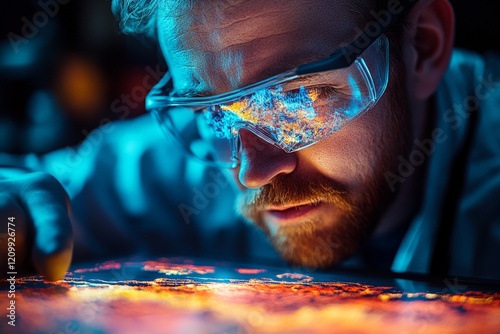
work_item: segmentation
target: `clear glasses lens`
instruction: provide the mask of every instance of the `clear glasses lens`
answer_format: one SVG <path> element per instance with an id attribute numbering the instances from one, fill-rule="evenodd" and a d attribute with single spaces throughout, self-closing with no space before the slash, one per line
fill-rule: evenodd
<path id="1" fill-rule="evenodd" d="M 189 153 L 207 162 L 224 167 L 233 167 L 237 165 L 240 150 L 239 139 L 239 131 L 244 128 L 252 132 L 262 139 L 288 152 L 293 152 L 314 144 L 326 138 L 369 109 L 376 103 L 385 90 L 388 79 L 388 43 L 385 37 L 381 37 L 363 53 L 363 57 L 358 59 L 347 68 L 310 75 L 297 77 L 292 80 L 286 80 L 249 93 L 236 99 L 219 104 L 203 107 L 167 107 L 154 110 L 161 124 L 177 137 Z"/>

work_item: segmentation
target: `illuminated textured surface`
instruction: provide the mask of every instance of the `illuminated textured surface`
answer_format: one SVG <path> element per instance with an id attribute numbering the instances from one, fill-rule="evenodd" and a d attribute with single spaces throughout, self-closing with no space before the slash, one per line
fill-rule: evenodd
<path id="1" fill-rule="evenodd" d="M 235 268 L 225 264 L 206 265 L 180 259 L 161 259 L 157 261 L 133 262 L 107 262 L 100 265 L 73 270 L 63 280 L 56 283 L 45 283 L 37 277 L 18 279 L 16 299 L 18 317 L 15 332 L 6 327 L 6 320 L 0 324 L 0 332 L 33 333 L 326 333 L 336 332 L 363 333 L 496 333 L 500 327 L 500 294 L 469 291 L 459 285 L 463 292 L 454 294 L 447 289 L 440 292 L 405 292 L 389 286 L 377 286 L 325 279 L 326 274 L 281 272 L 266 268 Z M 2 306 L 5 294 L 2 290 Z"/>

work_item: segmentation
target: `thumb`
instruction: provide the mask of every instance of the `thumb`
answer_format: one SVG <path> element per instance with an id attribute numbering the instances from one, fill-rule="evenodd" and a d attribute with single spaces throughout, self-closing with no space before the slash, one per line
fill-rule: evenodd
<path id="1" fill-rule="evenodd" d="M 28 216 L 31 218 L 33 226 L 33 245 L 31 257 L 34 266 L 41 275 L 46 279 L 52 281 L 57 280 L 63 277 L 71 264 L 73 247 L 72 234 L 72 228 L 68 213 L 69 200 L 65 191 L 54 177 L 39 173 L 34 173 L 26 177 L 31 178 L 22 192 L 20 199 L 27 211 Z"/>

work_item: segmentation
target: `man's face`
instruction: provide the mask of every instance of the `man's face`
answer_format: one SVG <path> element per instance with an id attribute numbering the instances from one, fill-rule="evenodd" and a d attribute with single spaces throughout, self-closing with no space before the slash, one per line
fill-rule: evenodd
<path id="1" fill-rule="evenodd" d="M 241 163 L 234 171 L 234 180 L 241 190 L 236 202 L 238 213 L 264 230 L 283 257 L 292 264 L 313 267 L 324 267 L 342 260 L 353 253 L 368 236 L 392 195 L 383 174 L 396 168 L 398 155 L 404 155 L 408 148 L 410 120 L 403 83 L 392 68 L 388 89 L 375 107 L 329 137 L 314 145 L 293 153 L 288 153 L 262 140 L 249 131 L 241 130 Z M 172 1 L 161 1 L 158 13 L 159 41 L 174 80 L 174 89 L 180 93 L 210 95 L 223 93 L 264 79 L 307 62 L 328 56 L 342 44 L 352 41 L 356 34 L 355 27 L 362 27 L 361 19 L 348 1 L 304 1 L 300 0 L 276 1 L 259 0 L 243 1 L 197 1 L 188 6 Z"/>

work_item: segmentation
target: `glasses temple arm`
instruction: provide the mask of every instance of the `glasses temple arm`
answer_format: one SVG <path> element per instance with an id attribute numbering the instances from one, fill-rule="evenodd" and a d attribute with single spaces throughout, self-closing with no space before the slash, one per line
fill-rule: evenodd
<path id="1" fill-rule="evenodd" d="M 302 75 L 337 69 L 348 67 L 370 46 L 384 33 L 392 26 L 408 13 L 415 3 L 420 0 L 400 0 L 400 4 L 402 5 L 402 10 L 395 13 L 390 12 L 389 21 L 385 24 L 381 24 L 376 21 L 371 21 L 379 24 L 380 32 L 375 35 L 370 34 L 368 29 L 366 30 L 351 43 L 338 50 L 327 58 L 323 59 L 307 64 L 300 65 L 296 70 L 296 75 Z"/>

